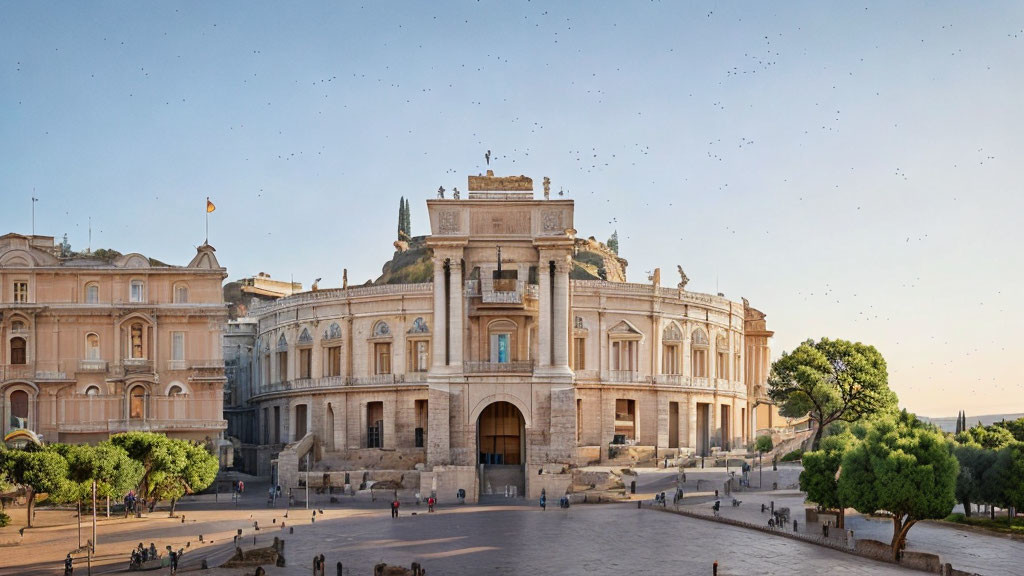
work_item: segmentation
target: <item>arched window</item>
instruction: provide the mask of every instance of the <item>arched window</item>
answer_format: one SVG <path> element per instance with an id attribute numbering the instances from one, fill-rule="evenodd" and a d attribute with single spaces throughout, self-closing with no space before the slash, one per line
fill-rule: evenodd
<path id="1" fill-rule="evenodd" d="M 303 329 L 299 337 L 299 343 L 311 343 L 313 339 L 309 332 L 307 328 L 303 328 Z"/>
<path id="2" fill-rule="evenodd" d="M 135 303 L 141 303 L 145 302 L 145 283 L 141 280 L 132 280 L 130 286 L 130 302 Z"/>
<path id="3" fill-rule="evenodd" d="M 142 386 L 136 386 L 130 390 L 129 407 L 129 419 L 144 419 L 146 416 L 145 403 L 146 405 L 146 389 Z"/>
<path id="4" fill-rule="evenodd" d="M 87 360 L 100 360 L 100 348 L 98 335 L 94 333 L 90 333 L 86 335 L 86 349 L 85 351 Z"/>
<path id="5" fill-rule="evenodd" d="M 183 390 L 179 385 L 174 385 L 169 388 L 167 395 L 172 397 L 175 396 L 183 395 Z"/>
<path id="6" fill-rule="evenodd" d="M 141 323 L 135 323 L 130 326 L 129 343 L 130 347 L 129 352 L 130 352 L 129 357 L 133 359 L 141 359 L 145 358 L 143 338 L 143 327 Z"/>
<path id="7" fill-rule="evenodd" d="M 175 285 L 173 297 L 174 303 L 187 303 L 189 300 L 189 289 L 187 284 L 182 283 Z"/>
<path id="8" fill-rule="evenodd" d="M 27 352 L 26 339 L 19 337 L 15 337 L 10 340 L 10 363 L 16 365 L 23 365 L 27 363 Z"/>
<path id="9" fill-rule="evenodd" d="M 489 361 L 493 363 L 507 363 L 515 361 L 517 356 L 515 352 L 516 344 L 517 325 L 513 322 L 509 320 L 495 320 L 488 325 Z"/>
<path id="10" fill-rule="evenodd" d="M 20 332 L 25 331 L 25 322 L 18 320 L 14 320 L 11 324 L 11 328 L 13 332 Z"/>
<path id="11" fill-rule="evenodd" d="M 16 390 L 10 393 L 10 422 L 9 426 L 12 428 L 25 429 L 29 429 L 29 394 L 22 390 Z"/>
<path id="12" fill-rule="evenodd" d="M 87 387 L 86 391 L 85 389 L 85 394 L 88 396 L 94 396 L 98 395 L 100 391 L 98 387 L 94 385 Z"/>
<path id="13" fill-rule="evenodd" d="M 374 326 L 373 333 L 373 337 L 378 338 L 387 337 L 391 336 L 390 326 L 384 321 L 378 321 Z"/>
<path id="14" fill-rule="evenodd" d="M 85 302 L 88 304 L 99 304 L 99 287 L 97 283 L 93 282 L 86 285 L 85 290 Z"/>
<path id="15" fill-rule="evenodd" d="M 706 334 L 700 329 L 695 329 L 691 335 L 691 376 L 698 378 L 707 378 L 707 358 L 709 342 Z"/>

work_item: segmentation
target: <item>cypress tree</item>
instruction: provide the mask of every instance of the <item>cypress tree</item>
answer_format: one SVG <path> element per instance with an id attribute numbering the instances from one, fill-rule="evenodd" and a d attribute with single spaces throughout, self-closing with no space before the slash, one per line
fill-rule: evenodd
<path id="1" fill-rule="evenodd" d="M 405 198 L 404 211 L 404 230 L 407 237 L 411 238 L 411 216 L 409 200 Z"/>

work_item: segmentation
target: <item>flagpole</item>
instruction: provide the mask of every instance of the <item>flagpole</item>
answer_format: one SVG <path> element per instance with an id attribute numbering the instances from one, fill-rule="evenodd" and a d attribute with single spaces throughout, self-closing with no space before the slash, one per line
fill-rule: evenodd
<path id="1" fill-rule="evenodd" d="M 206 219 L 206 239 L 204 240 L 204 244 L 208 244 L 208 234 L 209 212 L 209 197 L 207 197 L 207 203 L 205 207 Z"/>

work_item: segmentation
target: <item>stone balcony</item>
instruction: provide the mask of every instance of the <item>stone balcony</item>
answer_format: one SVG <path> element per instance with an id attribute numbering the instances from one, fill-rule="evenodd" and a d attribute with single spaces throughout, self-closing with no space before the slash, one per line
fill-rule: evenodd
<path id="1" fill-rule="evenodd" d="M 537 301 L 539 292 L 537 284 L 531 284 L 515 279 L 501 279 L 483 278 L 479 280 L 466 280 L 466 290 L 465 294 L 467 298 L 480 298 L 480 304 L 504 306 L 521 306 L 526 299 Z"/>
<path id="2" fill-rule="evenodd" d="M 108 362 L 104 360 L 92 359 L 84 359 L 78 361 L 78 373 L 106 373 L 108 369 Z"/>
<path id="3" fill-rule="evenodd" d="M 227 430 L 227 420 L 166 419 L 115 419 L 88 422 L 58 423 L 57 430 L 61 433 L 103 433 L 112 434 L 131 431 L 149 431 L 154 432 L 206 430 Z"/>
<path id="4" fill-rule="evenodd" d="M 55 363 L 29 363 L 25 364 L 14 364 L 0 365 L 0 382 L 17 380 L 34 381 L 58 381 L 67 380 L 67 374 Z"/>

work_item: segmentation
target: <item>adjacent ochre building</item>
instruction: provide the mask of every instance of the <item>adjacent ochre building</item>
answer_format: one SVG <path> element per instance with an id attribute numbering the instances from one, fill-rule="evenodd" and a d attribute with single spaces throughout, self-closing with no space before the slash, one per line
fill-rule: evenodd
<path id="1" fill-rule="evenodd" d="M 644 449 L 659 457 L 744 448 L 767 422 L 757 422 L 758 405 L 764 403 L 770 350 L 764 315 L 743 301 L 685 291 L 685 276 L 678 286 L 660 286 L 660 271 L 647 284 L 572 279 L 576 246 L 573 200 L 534 198 L 530 178 L 498 176 L 470 176 L 468 197 L 428 200 L 432 281 L 304 292 L 253 307 L 249 313 L 257 320 L 251 405 L 256 409 L 258 442 L 272 448 L 258 465 L 261 475 L 275 467 L 283 485 L 292 487 L 309 459 L 315 471 L 394 469 L 419 470 L 419 491 L 452 495 L 460 487 L 472 498 L 510 486 L 532 497 L 568 485 L 568 466 L 617 462 Z"/>
<path id="2" fill-rule="evenodd" d="M 185 267 L 164 265 L 139 254 L 75 254 L 64 244 L 55 245 L 52 237 L 10 234 L 0 237 L 0 404 L 3 434 L 28 429 L 49 442 L 92 442 L 126 430 L 160 431 L 175 437 L 212 441 L 219 438 L 226 426 L 223 416 L 224 369 L 222 335 L 227 316 L 221 286 L 226 274 L 209 245 L 198 246 L 194 259 Z"/>

